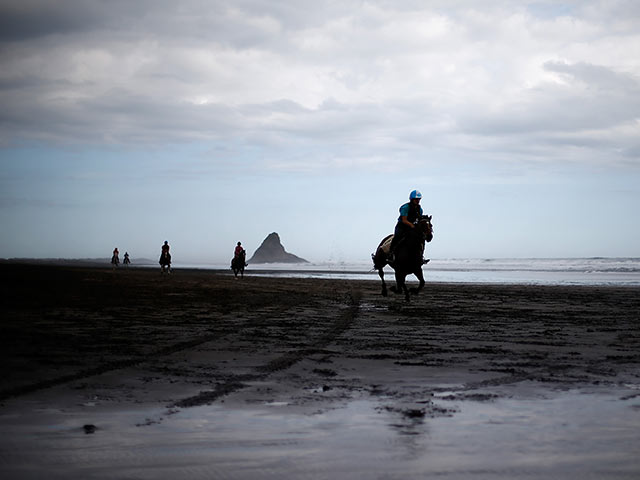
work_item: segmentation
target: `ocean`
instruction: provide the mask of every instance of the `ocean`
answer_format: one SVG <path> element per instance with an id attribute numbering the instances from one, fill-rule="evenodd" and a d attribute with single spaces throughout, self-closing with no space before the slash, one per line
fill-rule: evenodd
<path id="1" fill-rule="evenodd" d="M 617 258 L 598 257 L 590 258 L 469 259 L 433 259 L 423 267 L 426 282 L 465 283 L 525 284 L 538 285 L 591 285 L 640 286 L 640 258 Z M 245 271 L 245 275 L 250 275 L 298 278 L 329 278 L 379 281 L 378 274 L 372 268 L 371 260 L 358 262 L 322 262 L 302 264 L 271 264 L 249 265 Z M 177 263 L 174 268 L 196 268 L 214 270 L 230 271 L 229 265 L 190 265 Z M 388 265 L 385 269 L 385 276 L 388 281 L 393 281 L 393 271 Z M 415 277 L 409 276 L 408 281 L 415 281 Z"/>

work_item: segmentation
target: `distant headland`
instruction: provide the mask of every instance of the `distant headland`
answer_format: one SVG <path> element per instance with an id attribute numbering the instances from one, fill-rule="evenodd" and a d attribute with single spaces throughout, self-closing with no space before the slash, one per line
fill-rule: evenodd
<path id="1" fill-rule="evenodd" d="M 286 252 L 280 240 L 278 233 L 274 232 L 267 236 L 260 246 L 255 252 L 253 256 L 248 261 L 249 264 L 279 263 L 310 263 L 306 260 L 291 253 Z"/>

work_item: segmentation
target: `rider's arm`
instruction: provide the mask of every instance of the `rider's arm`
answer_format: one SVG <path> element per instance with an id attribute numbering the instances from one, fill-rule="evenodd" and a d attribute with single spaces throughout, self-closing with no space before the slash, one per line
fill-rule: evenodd
<path id="1" fill-rule="evenodd" d="M 414 225 L 410 222 L 408 220 L 408 214 L 410 209 L 410 205 L 411 204 L 407 203 L 400 207 L 400 215 L 399 219 L 401 223 L 411 228 L 414 228 Z"/>
<path id="2" fill-rule="evenodd" d="M 414 225 L 410 222 L 408 221 L 408 217 L 406 216 L 401 216 L 401 222 L 406 225 L 410 227 L 410 228 L 414 228 Z"/>

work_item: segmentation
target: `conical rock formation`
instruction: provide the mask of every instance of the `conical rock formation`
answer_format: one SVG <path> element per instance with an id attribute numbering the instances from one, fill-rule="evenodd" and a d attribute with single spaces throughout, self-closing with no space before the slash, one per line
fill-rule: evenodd
<path id="1" fill-rule="evenodd" d="M 249 264 L 274 263 L 308 263 L 308 261 L 293 254 L 286 252 L 281 243 L 279 236 L 275 231 L 267 236 L 260 246 L 255 252 L 253 256 L 248 261 Z"/>

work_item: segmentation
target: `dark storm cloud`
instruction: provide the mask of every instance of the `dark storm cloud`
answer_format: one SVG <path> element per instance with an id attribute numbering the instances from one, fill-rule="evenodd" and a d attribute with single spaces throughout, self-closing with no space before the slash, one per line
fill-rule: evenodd
<path id="1" fill-rule="evenodd" d="M 270 20 L 279 27 L 297 30 L 322 22 L 325 15 L 336 15 L 336 8 L 327 13 L 321 2 L 292 1 L 286 2 L 271 2 L 239 0 L 234 2 L 214 1 L 207 2 L 184 0 L 177 2 L 166 0 L 138 0 L 133 2 L 121 0 L 23 0 L 19 2 L 0 1 L 0 41 L 22 41 L 52 35 L 67 35 L 102 31 L 116 35 L 127 33 L 153 37 L 172 37 L 176 41 L 214 41 L 240 48 L 263 44 L 270 39 L 261 33 L 260 29 L 251 28 L 255 21 Z M 337 11 L 348 11 L 349 1 L 342 7 L 338 7 Z"/>
<path id="2" fill-rule="evenodd" d="M 139 12 L 140 2 L 122 2 L 118 0 L 109 2 L 90 0 L 23 0 L 19 1 L 0 1 L 0 41 L 23 41 L 53 35 L 66 35 L 74 33 L 90 32 L 111 25 L 117 25 L 116 20 L 133 16 Z M 122 12 L 118 7 L 127 6 L 126 12 Z"/>

